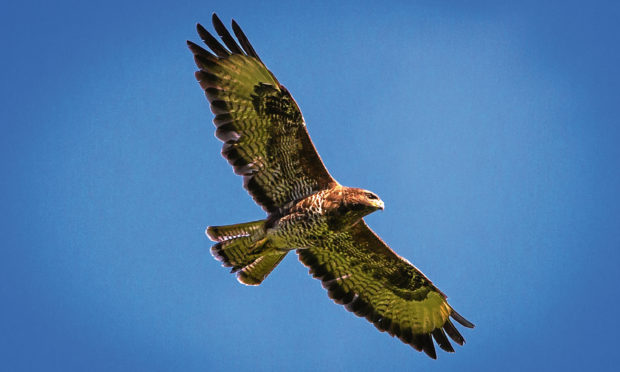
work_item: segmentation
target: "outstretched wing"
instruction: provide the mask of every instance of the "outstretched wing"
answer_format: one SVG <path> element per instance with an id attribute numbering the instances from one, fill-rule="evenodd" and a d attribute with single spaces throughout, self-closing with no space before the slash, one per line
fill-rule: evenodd
<path id="1" fill-rule="evenodd" d="M 465 340 L 452 323 L 450 317 L 465 327 L 471 328 L 475 326 L 461 316 L 448 305 L 445 295 L 434 286 L 430 280 L 416 268 L 389 248 L 362 220 L 347 232 L 326 238 L 321 248 L 297 249 L 301 261 L 310 268 L 310 272 L 315 277 L 321 279 L 330 297 L 337 303 L 345 305 L 346 309 L 369 320 L 381 331 L 385 331 L 418 350 L 423 351 L 432 358 L 436 358 L 433 337 L 441 348 L 449 352 L 455 351 L 445 334 L 461 346 Z"/>
<path id="2" fill-rule="evenodd" d="M 308 134 L 303 117 L 296 103 L 285 87 L 281 85 L 262 62 L 238 25 L 233 20 L 232 27 L 240 45 L 236 42 L 215 14 L 213 18 L 214 27 L 226 46 L 221 44 L 199 24 L 197 27 L 199 35 L 214 54 L 189 41 L 188 44 L 195 57 L 195 61 L 200 70 L 196 72 L 196 77 L 204 91 L 215 115 L 216 137 L 224 142 L 222 154 L 233 167 L 234 172 L 244 177 L 244 186 L 259 205 L 269 213 L 276 212 L 288 203 L 337 184 L 325 168 Z"/>

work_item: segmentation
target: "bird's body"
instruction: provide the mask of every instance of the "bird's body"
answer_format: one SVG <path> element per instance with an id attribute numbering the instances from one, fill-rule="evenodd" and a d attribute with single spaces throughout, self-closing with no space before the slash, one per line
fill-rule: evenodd
<path id="1" fill-rule="evenodd" d="M 237 232 L 232 235 L 226 235 L 221 232 L 226 231 L 238 225 L 224 226 L 212 226 L 207 229 L 208 236 L 214 240 L 223 242 L 213 248 L 217 252 L 216 257 L 234 270 L 241 270 L 240 280 L 245 284 L 253 285 L 260 284 L 274 267 L 265 267 L 263 271 L 259 272 L 253 267 L 252 277 L 244 277 L 244 267 L 248 265 L 248 260 L 236 258 L 229 254 L 235 242 L 239 243 L 248 238 L 252 245 L 248 251 L 257 254 L 275 256 L 283 256 L 291 250 L 317 248 L 325 246 L 327 242 L 340 240 L 349 234 L 348 230 L 354 225 L 360 222 L 364 216 L 378 209 L 383 209 L 383 203 L 375 194 L 365 190 L 337 185 L 331 189 L 319 191 L 292 203 L 270 215 L 264 220 L 256 222 L 254 226 L 260 226 L 252 230 L 241 233 Z M 250 256 L 253 262 L 254 256 Z"/>
<path id="2" fill-rule="evenodd" d="M 269 226 L 271 231 L 277 236 L 283 236 L 281 244 L 296 249 L 312 248 L 321 245 L 325 236 L 339 233 L 357 223 L 366 215 L 378 209 L 383 209 L 383 202 L 377 197 L 369 201 L 366 195 L 373 194 L 365 190 L 354 188 L 344 187 L 339 185 L 332 189 L 319 191 L 294 203 L 284 216 L 274 221 L 273 226 Z"/>
<path id="3" fill-rule="evenodd" d="M 288 209 L 284 213 L 283 217 L 272 216 L 273 222 L 269 221 L 267 225 L 267 235 L 274 244 L 281 247 L 286 247 L 288 250 L 310 248 L 321 244 L 322 237 L 340 231 L 335 225 L 340 215 L 344 214 L 344 208 L 339 209 L 343 198 L 341 193 L 338 195 L 330 190 L 322 190 L 306 197 L 296 202 Z"/>
<path id="4" fill-rule="evenodd" d="M 225 226 L 207 227 L 207 236 L 217 243 L 211 249 L 213 256 L 236 273 L 239 281 L 248 285 L 259 285 L 291 250 L 296 250 L 301 262 L 310 268 L 310 274 L 322 281 L 331 298 L 359 316 L 364 317 L 382 330 L 436 359 L 433 338 L 443 350 L 454 351 L 447 337 L 462 345 L 464 340 L 449 318 L 467 327 L 474 327 L 447 303 L 445 295 L 423 274 L 408 261 L 395 253 L 366 225 L 363 217 L 385 206 L 379 197 L 370 191 L 340 185 L 327 171 L 313 145 L 299 108 L 288 91 L 264 65 L 245 35 L 233 20 L 232 27 L 240 45 L 234 39 L 215 14 L 212 22 L 225 47 L 199 24 L 198 33 L 214 54 L 193 43 L 188 42 L 200 70 L 195 74 L 215 113 L 216 137 L 224 142 L 222 154 L 244 180 L 244 186 L 255 200 L 268 214 L 264 220 Z"/>

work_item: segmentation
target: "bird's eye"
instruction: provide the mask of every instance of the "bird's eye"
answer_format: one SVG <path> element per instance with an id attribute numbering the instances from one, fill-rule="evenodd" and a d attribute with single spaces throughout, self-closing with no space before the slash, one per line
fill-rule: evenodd
<path id="1" fill-rule="evenodd" d="M 374 194 L 370 193 L 368 193 L 366 194 L 366 195 L 368 199 L 375 200 L 379 198 Z"/>

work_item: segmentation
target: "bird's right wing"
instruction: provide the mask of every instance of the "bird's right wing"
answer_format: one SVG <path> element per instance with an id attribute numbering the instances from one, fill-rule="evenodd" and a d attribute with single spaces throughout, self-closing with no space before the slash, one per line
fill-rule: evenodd
<path id="1" fill-rule="evenodd" d="M 214 13 L 213 18 L 214 27 L 226 46 L 221 44 L 199 24 L 197 28 L 199 35 L 214 54 L 189 41 L 188 44 L 195 57 L 195 61 L 200 70 L 196 72 L 196 77 L 204 91 L 215 115 L 216 137 L 224 142 L 222 154 L 233 167 L 235 173 L 243 176 L 245 187 L 257 203 L 270 213 L 276 212 L 286 204 L 337 184 L 325 168 L 308 134 L 303 117 L 296 103 L 285 87 L 281 85 L 263 63 L 238 25 L 233 20 L 232 27 L 240 45 L 234 39 Z"/>

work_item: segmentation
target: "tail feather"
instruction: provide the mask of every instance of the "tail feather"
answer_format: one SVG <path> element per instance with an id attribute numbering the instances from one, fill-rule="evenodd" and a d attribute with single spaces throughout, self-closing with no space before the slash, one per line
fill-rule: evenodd
<path id="1" fill-rule="evenodd" d="M 249 265 L 241 269 L 237 274 L 238 281 L 247 285 L 259 285 L 283 259 L 288 252 L 278 253 L 261 256 Z"/>
<path id="2" fill-rule="evenodd" d="M 263 220 L 259 220 L 250 222 L 224 226 L 209 226 L 206 231 L 207 236 L 213 241 L 219 242 L 245 236 L 250 236 L 263 228 L 265 221 Z"/>
<path id="3" fill-rule="evenodd" d="M 239 237 L 214 244 L 211 249 L 211 253 L 214 258 L 221 262 L 224 267 L 230 267 L 232 268 L 231 272 L 235 272 L 250 264 L 261 256 L 262 246 L 258 245 L 249 237 Z"/>
<path id="4" fill-rule="evenodd" d="M 265 235 L 264 220 L 225 226 L 211 226 L 207 228 L 206 233 L 209 238 L 217 243 L 212 246 L 211 254 L 226 267 L 232 267 L 231 272 L 236 272 L 238 280 L 242 283 L 248 285 L 259 285 L 267 276 L 281 261 L 288 252 L 277 249 L 269 246 L 269 242 Z"/>

